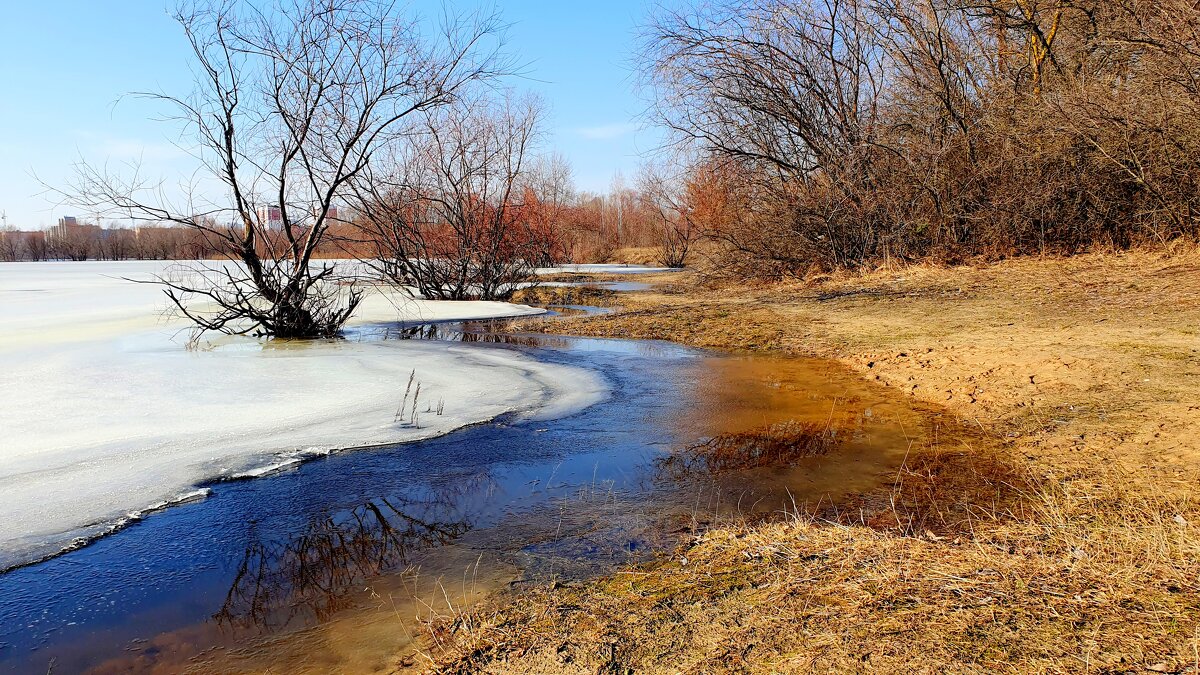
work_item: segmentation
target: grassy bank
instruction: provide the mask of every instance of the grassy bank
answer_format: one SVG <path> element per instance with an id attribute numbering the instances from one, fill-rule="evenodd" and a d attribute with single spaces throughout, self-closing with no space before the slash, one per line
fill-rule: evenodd
<path id="1" fill-rule="evenodd" d="M 1200 665 L 1200 333 L 1200 254 L 1188 252 L 1168 256 L 1144 253 L 1016 260 L 978 268 L 916 268 L 758 287 L 708 288 L 686 274 L 660 276 L 656 291 L 621 297 L 622 312 L 532 325 L 532 329 L 590 335 L 669 339 L 692 345 L 827 356 L 922 402 L 947 409 L 977 436 L 971 444 L 917 446 L 885 491 L 860 497 L 852 508 L 795 514 L 771 523 L 730 523 L 701 535 L 671 558 L 592 582 L 546 588 L 500 599 L 430 628 L 429 646 L 409 666 L 447 672 L 767 672 L 808 670 L 1194 672 Z"/>

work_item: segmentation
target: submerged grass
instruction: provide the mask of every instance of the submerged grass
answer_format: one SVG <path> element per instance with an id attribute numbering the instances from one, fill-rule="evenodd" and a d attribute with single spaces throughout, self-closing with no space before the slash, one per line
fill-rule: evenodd
<path id="1" fill-rule="evenodd" d="M 789 421 L 768 426 L 758 431 L 727 433 L 695 443 L 682 451 L 668 455 L 658 463 L 667 476 L 679 478 L 695 475 L 709 475 L 732 471 L 739 471 L 768 466 L 786 466 L 801 458 L 825 454 L 836 444 L 837 431 L 832 427 Z"/>
<path id="2" fill-rule="evenodd" d="M 1184 250 L 1166 256 L 1139 252 L 1011 261 L 982 268 L 916 267 L 758 287 L 706 287 L 676 274 L 654 291 L 621 297 L 622 313 L 541 323 L 525 329 L 627 337 L 671 339 L 690 344 L 821 355 L 833 358 L 919 402 L 941 406 L 955 418 L 939 433 L 909 447 L 902 466 L 883 488 L 767 521 L 730 519 L 702 532 L 670 557 L 587 583 L 542 586 L 429 625 L 430 645 L 416 665 L 437 672 L 802 672 L 811 670 L 935 672 L 1200 672 L 1200 369 L 1200 253 Z M 684 469 L 734 470 L 826 451 L 836 436 L 821 427 L 785 424 L 699 443 L 670 460 Z"/>

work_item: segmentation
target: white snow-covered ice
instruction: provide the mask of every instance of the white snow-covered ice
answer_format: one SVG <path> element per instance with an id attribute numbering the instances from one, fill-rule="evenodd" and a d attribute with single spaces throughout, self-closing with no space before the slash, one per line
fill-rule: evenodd
<path id="1" fill-rule="evenodd" d="M 538 418 L 568 415 L 605 397 L 605 381 L 592 371 L 538 361 L 514 351 L 448 343 L 409 341 L 271 341 L 224 337 L 208 340 L 200 349 L 185 349 L 186 325 L 164 317 L 162 289 L 121 278 L 147 279 L 163 270 L 163 263 L 2 263 L 0 271 L 0 569 L 49 555 L 179 500 L 204 497 L 201 485 L 217 479 L 259 476 L 330 450 L 396 443 L 430 437 L 511 412 Z M 540 311 L 530 307 L 488 302 L 453 303 L 403 299 L 376 292 L 367 301 L 355 322 L 427 321 L 518 316 Z M 411 373 L 416 374 L 404 413 L 396 416 Z M 410 423 L 417 383 L 420 387 L 416 424 Z"/>

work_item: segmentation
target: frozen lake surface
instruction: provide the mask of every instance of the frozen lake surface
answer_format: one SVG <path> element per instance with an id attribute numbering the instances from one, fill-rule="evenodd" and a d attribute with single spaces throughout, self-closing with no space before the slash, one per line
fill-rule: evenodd
<path id="1" fill-rule="evenodd" d="M 332 450 L 397 443 L 435 436 L 508 413 L 539 419 L 567 415 L 594 403 L 607 395 L 604 379 L 588 369 L 540 362 L 522 353 L 443 343 L 371 340 L 366 325 L 530 315 L 543 310 L 505 303 L 424 301 L 381 292 L 372 293 L 349 329 L 353 339 L 305 342 L 213 337 L 194 349 L 187 349 L 187 325 L 165 315 L 166 299 L 156 285 L 133 283 L 162 273 L 170 263 L 148 262 L 0 263 L 0 493 L 0 570 L 34 561 L 85 543 L 172 503 L 205 497 L 207 484 L 224 479 L 254 477 Z M 410 376 L 421 386 L 413 420 L 413 394 L 398 416 Z"/>

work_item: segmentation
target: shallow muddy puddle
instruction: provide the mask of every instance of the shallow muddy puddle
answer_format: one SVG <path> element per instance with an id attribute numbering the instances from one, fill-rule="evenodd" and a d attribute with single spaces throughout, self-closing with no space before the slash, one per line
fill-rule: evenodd
<path id="1" fill-rule="evenodd" d="M 378 672 L 396 668 L 398 655 L 410 651 L 425 619 L 449 615 L 498 590 L 525 584 L 589 577 L 666 552 L 705 524 L 733 514 L 769 516 L 875 489 L 891 479 L 912 444 L 921 442 L 938 422 L 889 391 L 865 382 L 836 365 L 816 360 L 715 354 L 666 343 L 507 333 L 505 321 L 368 327 L 349 334 L 352 339 L 432 339 L 472 343 L 479 349 L 517 349 L 543 360 L 598 369 L 613 387 L 611 398 L 569 418 L 537 423 L 504 418 L 422 442 L 335 454 L 262 479 L 215 484 L 208 499 L 166 510 L 77 551 L 0 576 L 0 669 L 44 673 L 52 662 L 56 672 Z M 803 440 L 812 452 L 778 452 Z"/>
<path id="2" fill-rule="evenodd" d="M 729 355 L 699 360 L 694 371 L 696 386 L 686 411 L 674 422 L 679 438 L 697 438 L 659 462 L 660 471 L 676 482 L 688 481 L 713 488 L 709 500 L 724 500 L 720 515 L 746 515 L 779 512 L 813 511 L 823 504 L 836 506 L 850 496 L 868 493 L 895 474 L 909 450 L 927 442 L 933 430 L 942 426 L 937 412 L 914 407 L 912 402 L 881 386 L 873 386 L 838 365 L 818 359 Z"/>

